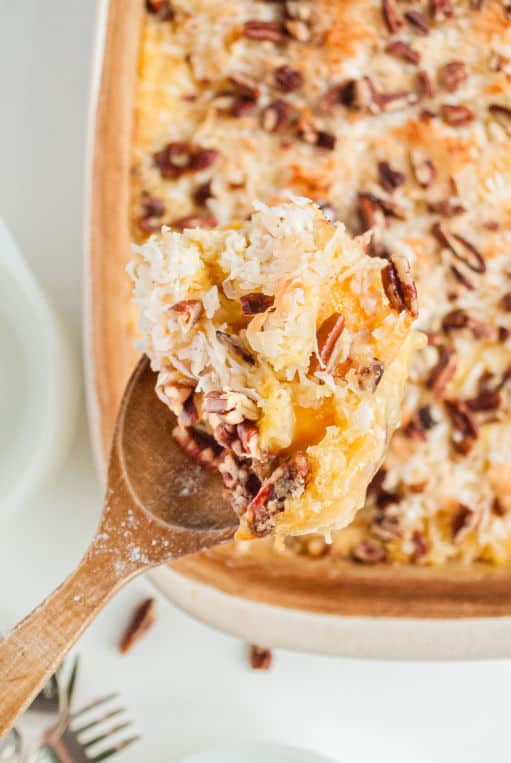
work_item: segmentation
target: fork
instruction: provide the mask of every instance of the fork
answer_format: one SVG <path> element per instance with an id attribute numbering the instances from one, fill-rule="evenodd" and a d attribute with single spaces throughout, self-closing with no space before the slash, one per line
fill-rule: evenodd
<path id="1" fill-rule="evenodd" d="M 68 713 L 68 699 L 72 692 L 76 676 L 77 662 L 75 662 L 68 687 L 63 689 L 56 674 L 53 676 L 24 714 L 18 720 L 16 730 L 21 742 L 21 752 L 20 759 L 21 763 L 27 763 L 34 759 L 36 752 L 39 748 L 44 733 L 50 727 L 54 728 L 55 734 L 61 733 L 67 721 Z"/>
<path id="2" fill-rule="evenodd" d="M 124 712 L 124 708 L 118 707 L 108 710 L 101 707 L 118 697 L 118 694 L 114 693 L 92 702 L 69 716 L 70 725 L 61 733 L 55 733 L 51 730 L 45 737 L 42 749 L 52 754 L 56 763 L 86 763 L 104 761 L 133 743 L 139 739 L 140 735 L 132 735 L 112 744 L 107 748 L 92 754 L 90 748 L 99 743 L 109 739 L 115 734 L 131 726 L 131 721 L 124 721 L 115 725 L 91 738 L 82 739 L 83 734 L 95 728 L 104 722 L 116 717 Z M 75 721 L 90 711 L 96 710 L 98 708 L 102 708 L 101 715 L 75 728 Z"/>

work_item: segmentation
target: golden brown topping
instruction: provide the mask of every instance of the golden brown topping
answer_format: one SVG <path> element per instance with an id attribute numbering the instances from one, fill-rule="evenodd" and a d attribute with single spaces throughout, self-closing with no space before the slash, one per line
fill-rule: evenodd
<path id="1" fill-rule="evenodd" d="M 254 40 L 275 42 L 276 44 L 283 43 L 285 39 L 284 29 L 280 23 L 276 21 L 270 21 L 248 20 L 243 27 L 243 35 L 248 38 Z"/>
<path id="2" fill-rule="evenodd" d="M 379 541 L 363 541 L 354 546 L 351 552 L 352 558 L 357 562 L 368 564 L 375 564 L 385 561 L 386 556 L 384 547 Z"/>
<path id="3" fill-rule="evenodd" d="M 446 124 L 455 127 L 468 125 L 474 120 L 475 116 L 471 109 L 466 106 L 459 104 L 442 104 L 440 110 L 442 118 Z"/>
<path id="4" fill-rule="evenodd" d="M 475 246 L 459 234 L 451 233 L 446 227 L 439 223 L 435 223 L 432 228 L 432 234 L 440 244 L 450 250 L 455 257 L 462 262 L 474 272 L 483 274 L 486 270 L 486 265 L 482 256 Z"/>
<path id="5" fill-rule="evenodd" d="M 455 92 L 462 83 L 468 78 L 468 74 L 464 62 L 460 61 L 452 61 L 441 67 L 438 73 L 438 81 L 441 86 L 449 92 Z"/>
<path id="6" fill-rule="evenodd" d="M 183 300 L 171 306 L 170 310 L 178 314 L 180 325 L 183 330 L 188 331 L 198 322 L 203 311 L 203 306 L 201 300 Z"/>
<path id="7" fill-rule="evenodd" d="M 289 65 L 285 64 L 280 66 L 275 70 L 274 75 L 275 85 L 277 89 L 284 93 L 289 93 L 299 88 L 303 83 L 303 76 L 301 72 Z"/>
<path id="8" fill-rule="evenodd" d="M 317 332 L 317 336 L 318 356 L 314 355 L 311 359 L 309 370 L 310 373 L 314 373 L 321 368 L 331 370 L 330 366 L 332 361 L 335 360 L 335 353 L 336 345 L 345 327 L 345 318 L 339 313 L 334 313 L 322 323 Z"/>
<path id="9" fill-rule="evenodd" d="M 416 30 L 425 35 L 429 34 L 429 26 L 427 20 L 421 12 L 417 10 L 411 10 L 404 13 L 405 18 Z"/>
<path id="10" fill-rule="evenodd" d="M 261 292 L 254 292 L 243 296 L 240 299 L 242 311 L 244 315 L 255 315 L 264 312 L 272 306 L 274 302 L 274 296 L 266 295 Z"/>
<path id="11" fill-rule="evenodd" d="M 432 369 L 426 382 L 426 386 L 433 391 L 437 397 L 442 397 L 448 384 L 454 376 L 456 371 L 457 365 L 456 354 L 453 348 L 444 347 L 440 349 L 438 361 Z"/>
<path id="12" fill-rule="evenodd" d="M 272 662 L 272 653 L 270 649 L 261 647 L 254 645 L 249 645 L 249 660 L 251 668 L 255 670 L 269 670 Z"/>
<path id="13" fill-rule="evenodd" d="M 418 314 L 417 294 L 415 284 L 413 280 L 410 267 L 406 258 L 401 256 L 393 256 L 388 264 L 381 272 L 382 281 L 385 292 L 392 308 L 399 312 L 406 310 L 415 318 Z"/>
<path id="14" fill-rule="evenodd" d="M 389 53 L 401 59 L 416 65 L 420 60 L 420 54 L 414 50 L 405 42 L 400 40 L 396 40 L 388 44 L 385 50 Z"/>
<path id="15" fill-rule="evenodd" d="M 154 624 L 156 617 L 156 603 L 154 598 L 147 598 L 137 607 L 128 626 L 119 646 L 119 651 L 123 654 L 127 653 L 133 646 L 150 628 Z"/>
<path id="16" fill-rule="evenodd" d="M 406 178 L 405 174 L 393 169 L 388 162 L 383 161 L 378 163 L 378 167 L 379 183 L 384 190 L 391 193 L 397 188 L 406 182 Z"/>
<path id="17" fill-rule="evenodd" d="M 403 24 L 402 20 L 399 18 L 394 0 L 382 0 L 382 15 L 386 25 L 390 33 L 393 34 L 399 31 Z"/>

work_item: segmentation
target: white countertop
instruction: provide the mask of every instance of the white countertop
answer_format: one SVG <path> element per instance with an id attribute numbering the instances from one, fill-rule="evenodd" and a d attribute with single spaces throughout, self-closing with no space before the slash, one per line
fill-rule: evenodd
<path id="1" fill-rule="evenodd" d="M 91 627 L 77 647 L 82 659 L 78 703 L 117 689 L 144 739 L 118 756 L 115 761 L 172 762 L 197 748 L 234 738 L 280 741 L 311 748 L 338 761 L 392 763 L 445 763 L 463 758 L 465 763 L 501 758 L 508 745 L 510 662 L 448 663 L 399 663 L 345 660 L 278 651 L 270 673 L 252 673 L 246 663 L 242 643 L 196 622 L 162 599 L 145 580 L 137 580 L 121 593 Z M 0 82 L 2 94 L 0 196 L 0 211 L 66 323 L 80 354 L 81 244 L 85 126 L 95 10 L 93 0 L 26 0 L 20 3 L 0 0 Z M 99 515 L 101 491 L 92 463 L 83 401 L 79 429 L 73 450 L 57 479 L 7 522 L 0 520 L 0 630 L 7 630 L 67 574 L 83 552 Z M 158 597 L 158 623 L 125 658 L 115 648 L 132 607 L 150 593 Z"/>

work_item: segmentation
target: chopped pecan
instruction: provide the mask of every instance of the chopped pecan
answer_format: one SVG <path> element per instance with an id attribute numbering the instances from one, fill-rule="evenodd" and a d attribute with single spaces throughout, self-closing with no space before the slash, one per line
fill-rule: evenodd
<path id="1" fill-rule="evenodd" d="M 455 400 L 445 400 L 445 405 L 452 425 L 455 430 L 465 437 L 474 439 L 478 437 L 479 432 L 476 420 L 471 410 L 465 401 Z"/>
<path id="2" fill-rule="evenodd" d="M 217 330 L 216 335 L 217 339 L 229 349 L 230 349 L 247 364 L 252 366 L 255 365 L 255 358 L 245 347 L 240 340 L 225 332 Z"/>
<path id="3" fill-rule="evenodd" d="M 309 463 L 305 454 L 298 452 L 275 469 L 268 479 L 264 481 L 259 491 L 247 507 L 246 517 L 249 528 L 255 536 L 262 537 L 270 533 L 275 523 L 275 515 L 283 511 L 285 507 L 285 500 L 291 497 L 299 497 L 304 492 L 310 468 Z"/>
<path id="4" fill-rule="evenodd" d="M 426 435 L 427 431 L 433 428 L 437 423 L 432 415 L 430 406 L 426 404 L 418 409 L 417 411 L 403 429 L 404 434 L 412 439 L 426 440 Z"/>
<path id="5" fill-rule="evenodd" d="M 452 199 L 443 199 L 435 202 L 430 202 L 426 205 L 429 211 L 445 217 L 452 217 L 457 216 L 466 212 L 466 208 L 460 203 Z"/>
<path id="6" fill-rule="evenodd" d="M 454 11 L 451 0 L 430 0 L 429 5 L 430 14 L 435 21 L 443 21 L 450 18 L 454 15 Z"/>
<path id="7" fill-rule="evenodd" d="M 510 291 L 500 298 L 498 305 L 500 309 L 506 312 L 511 312 L 511 291 Z"/>
<path id="8" fill-rule="evenodd" d="M 211 186 L 211 179 L 202 184 L 195 190 L 193 194 L 193 198 L 195 202 L 198 206 L 205 206 L 207 200 L 213 197 Z"/>
<path id="9" fill-rule="evenodd" d="M 473 111 L 468 107 L 461 104 L 442 104 L 440 108 L 441 117 L 446 124 L 455 127 L 464 126 L 470 124 L 475 118 Z"/>
<path id="10" fill-rule="evenodd" d="M 185 174 L 197 172 L 210 167 L 214 162 L 218 155 L 218 151 L 211 149 L 206 149 L 196 148 L 185 142 L 172 142 L 167 144 L 158 152 L 153 155 L 154 164 L 159 168 L 162 178 L 167 179 L 176 179 Z"/>
<path id="11" fill-rule="evenodd" d="M 272 651 L 268 648 L 264 648 L 253 644 L 249 646 L 249 660 L 251 668 L 255 670 L 269 670 L 272 663 Z"/>
<path id="12" fill-rule="evenodd" d="M 511 108 L 501 104 L 493 103 L 488 106 L 488 110 L 490 114 L 494 117 L 507 129 L 511 129 Z"/>
<path id="13" fill-rule="evenodd" d="M 253 98 L 244 96 L 237 96 L 233 101 L 231 108 L 231 113 L 233 117 L 240 118 L 244 116 L 254 110 L 257 105 L 257 100 Z"/>
<path id="14" fill-rule="evenodd" d="M 454 348 L 444 347 L 440 349 L 437 363 L 431 370 L 425 385 L 434 392 L 437 397 L 442 397 L 447 386 L 456 373 L 457 363 L 456 354 Z"/>
<path id="15" fill-rule="evenodd" d="M 334 150 L 336 143 L 336 137 L 332 134 L 321 130 L 317 132 L 315 144 L 319 147 L 329 150 Z"/>
<path id="16" fill-rule="evenodd" d="M 366 564 L 376 564 L 385 561 L 386 555 L 384 547 L 382 544 L 376 541 L 362 541 L 354 546 L 351 551 L 351 556 L 355 561 Z"/>
<path id="17" fill-rule="evenodd" d="M 394 0 L 382 0 L 382 13 L 383 19 L 390 33 L 394 34 L 399 31 L 403 24 L 402 20 L 400 19 L 395 5 Z"/>
<path id="18" fill-rule="evenodd" d="M 398 110 L 417 102 L 417 96 L 412 90 L 399 90 L 401 91 L 387 92 L 380 92 L 374 95 L 374 100 L 378 105 L 380 110 L 384 112 L 390 112 Z"/>
<path id="19" fill-rule="evenodd" d="M 316 12 L 311 3 L 300 0 L 286 0 L 284 4 L 285 13 L 284 26 L 287 33 L 296 40 L 303 43 L 312 42 L 321 42 L 322 36 L 319 32 L 318 17 Z"/>
<path id="20" fill-rule="evenodd" d="M 505 516 L 507 512 L 506 508 L 501 500 L 497 497 L 495 497 L 492 502 L 491 508 L 493 514 L 500 517 Z"/>
<path id="21" fill-rule="evenodd" d="M 283 27 L 281 23 L 276 21 L 268 21 L 250 20 L 245 22 L 243 29 L 243 35 L 249 39 L 261 41 L 269 41 L 277 44 L 285 42 L 285 36 Z"/>
<path id="22" fill-rule="evenodd" d="M 417 294 L 415 284 L 413 280 L 410 267 L 406 258 L 400 255 L 394 255 L 381 272 L 382 281 L 384 290 L 392 308 L 399 312 L 406 310 L 415 318 L 418 314 Z"/>
<path id="23" fill-rule="evenodd" d="M 461 503 L 459 503 L 451 519 L 451 530 L 452 538 L 455 543 L 462 543 L 466 536 L 474 527 L 476 515 L 474 511 L 467 506 Z"/>
<path id="24" fill-rule="evenodd" d="M 425 556 L 428 552 L 428 545 L 425 537 L 423 533 L 417 530 L 415 530 L 412 535 L 412 541 L 414 548 L 413 556 L 417 559 L 419 559 Z"/>
<path id="25" fill-rule="evenodd" d="M 257 101 L 260 94 L 260 90 L 255 80 L 245 73 L 239 72 L 229 77 L 229 82 L 233 89 L 234 93 L 242 97 Z"/>
<path id="26" fill-rule="evenodd" d="M 383 489 L 383 485 L 385 481 L 387 474 L 387 470 L 382 466 L 376 473 L 369 484 L 367 490 L 367 496 L 376 495 Z"/>
<path id="27" fill-rule="evenodd" d="M 163 21 L 169 21 L 173 19 L 175 14 L 175 11 L 170 0 L 146 0 L 146 10 L 151 14 L 157 16 L 158 20 Z"/>
<path id="28" fill-rule="evenodd" d="M 265 108 L 262 113 L 262 125 L 263 129 L 269 132 L 279 132 L 287 128 L 291 122 L 293 114 L 293 109 L 290 103 L 282 99 L 276 99 Z"/>
<path id="29" fill-rule="evenodd" d="M 235 512 L 240 516 L 244 513 L 248 505 L 260 488 L 260 482 L 254 472 L 246 466 L 242 465 L 239 461 L 233 454 L 226 450 L 218 461 L 218 470 L 222 478 L 224 485 L 228 491 L 231 504 Z"/>
<path id="30" fill-rule="evenodd" d="M 425 98 L 430 98 L 434 96 L 435 92 L 431 79 L 427 71 L 421 70 L 417 72 L 416 78 L 418 89 L 418 95 L 419 99 Z"/>
<path id="31" fill-rule="evenodd" d="M 225 392 L 213 391 L 209 392 L 204 396 L 202 404 L 203 412 L 211 414 L 217 414 L 227 424 L 231 426 L 235 426 L 246 420 L 253 421 L 257 420 L 258 416 L 258 412 L 257 405 L 243 393 L 230 390 Z"/>
<path id="32" fill-rule="evenodd" d="M 450 270 L 456 281 L 466 288 L 467 290 L 471 291 L 475 290 L 475 287 L 469 279 L 457 268 L 453 265 L 451 265 Z"/>
<path id="33" fill-rule="evenodd" d="M 194 395 L 192 394 L 184 401 L 182 409 L 178 417 L 178 421 L 181 426 L 185 428 L 193 426 L 197 424 L 199 420 L 197 409 L 195 403 Z"/>
<path id="34" fill-rule="evenodd" d="M 138 221 L 139 228 L 146 233 L 151 233 L 160 230 L 162 223 L 161 219 L 165 213 L 165 205 L 161 199 L 150 195 L 147 191 L 143 191 L 141 197 L 141 215 Z"/>
<path id="35" fill-rule="evenodd" d="M 442 328 L 447 334 L 452 330 L 462 329 L 467 327 L 470 321 L 469 316 L 463 309 L 455 309 L 445 315 L 442 321 Z"/>
<path id="36" fill-rule="evenodd" d="M 244 420 L 237 425 L 237 433 L 241 447 L 241 455 L 247 455 L 252 458 L 258 457 L 259 453 L 259 432 L 257 426 L 248 422 L 249 421 Z"/>
<path id="37" fill-rule="evenodd" d="M 246 295 L 244 295 L 240 298 L 241 308 L 244 315 L 255 315 L 266 311 L 274 304 L 275 296 L 267 295 L 261 292 L 253 292 Z"/>
<path id="38" fill-rule="evenodd" d="M 430 186 L 436 177 L 436 169 L 431 159 L 421 151 L 417 149 L 410 152 L 410 161 L 414 176 L 417 182 L 421 187 L 426 188 Z"/>
<path id="39" fill-rule="evenodd" d="M 221 449 L 213 437 L 201 431 L 191 428 L 184 429 L 176 426 L 172 433 L 177 442 L 192 460 L 201 465 L 211 469 L 216 468 L 217 458 L 221 451 Z"/>
<path id="40" fill-rule="evenodd" d="M 369 77 L 364 77 L 359 79 L 349 79 L 331 87 L 324 95 L 321 100 L 321 104 L 323 109 L 330 111 L 339 105 L 352 109 L 372 113 L 379 113 L 382 109 L 379 95 L 374 85 Z"/>
<path id="41" fill-rule="evenodd" d="M 183 300 L 171 306 L 170 310 L 178 314 L 179 322 L 183 330 L 187 332 L 197 324 L 203 312 L 203 306 L 201 301 L 189 299 L 190 300 Z"/>
<path id="42" fill-rule="evenodd" d="M 385 51 L 401 59 L 416 65 L 420 60 L 420 54 L 412 48 L 408 44 L 401 40 L 396 40 L 391 42 L 386 46 Z"/>
<path id="43" fill-rule="evenodd" d="M 384 364 L 380 361 L 374 359 L 370 364 L 358 370 L 357 375 L 358 384 L 360 388 L 365 391 L 374 392 L 381 380 L 384 372 Z"/>
<path id="44" fill-rule="evenodd" d="M 178 231 L 182 231 L 186 229 L 203 228 L 213 228 L 217 226 L 218 222 L 213 215 L 191 214 L 173 221 L 170 225 L 171 228 Z"/>
<path id="45" fill-rule="evenodd" d="M 402 499 L 401 494 L 383 489 L 382 489 L 377 492 L 376 498 L 376 503 L 379 509 L 386 510 L 390 506 L 395 505 L 400 503 Z"/>
<path id="46" fill-rule="evenodd" d="M 379 507 L 373 518 L 371 526 L 371 533 L 376 537 L 385 542 L 390 541 L 401 536 L 400 521 L 400 510 L 398 504 L 401 500 L 401 496 L 394 494 L 388 494 L 388 496 L 395 497 L 392 503 L 388 503 L 383 507 Z"/>
<path id="47" fill-rule="evenodd" d="M 372 194 L 364 193 L 358 193 L 357 211 L 361 226 L 362 232 L 366 231 L 373 228 L 379 227 L 385 224 L 385 217 L 380 205 Z"/>
<path id="48" fill-rule="evenodd" d="M 508 328 L 503 326 L 499 326 L 498 329 L 498 341 L 502 343 L 506 342 L 509 338 L 511 336 L 511 332 Z"/>
<path id="49" fill-rule="evenodd" d="M 463 61 L 451 61 L 439 69 L 438 76 L 438 81 L 441 86 L 449 92 L 455 92 L 463 82 L 467 81 L 468 75 L 465 65 Z"/>
<path id="50" fill-rule="evenodd" d="M 393 169 L 389 163 L 385 161 L 378 162 L 379 183 L 384 190 L 391 193 L 397 188 L 406 182 L 406 175 L 403 173 Z"/>
<path id="51" fill-rule="evenodd" d="M 404 17 L 416 30 L 425 35 L 429 34 L 429 26 L 427 21 L 424 15 L 420 11 L 416 10 L 410 10 L 404 13 Z"/>
<path id="52" fill-rule="evenodd" d="M 423 427 L 427 430 L 432 429 L 437 423 L 431 413 L 431 407 L 427 404 L 418 409 L 418 416 L 421 423 Z"/>
<path id="53" fill-rule="evenodd" d="M 458 234 L 452 233 L 444 226 L 437 222 L 432 227 L 432 234 L 441 245 L 449 249 L 456 258 L 462 262 L 474 272 L 482 274 L 486 271 L 486 265 L 482 256 L 475 246 L 465 238 Z"/>
<path id="54" fill-rule="evenodd" d="M 155 622 L 156 618 L 156 603 L 155 598 L 151 597 L 146 599 L 136 608 L 119 646 L 119 650 L 122 654 L 126 654 L 133 646 L 152 626 Z"/>
<path id="55" fill-rule="evenodd" d="M 345 320 L 343 315 L 339 313 L 334 313 L 322 322 L 317 332 L 317 339 L 318 355 L 314 355 L 311 359 L 309 370 L 311 374 L 321 369 L 331 370 L 336 355 L 335 351 L 337 343 L 344 330 L 345 324 Z"/>
<path id="56" fill-rule="evenodd" d="M 303 75 L 299 70 L 287 64 L 283 64 L 275 69 L 274 76 L 275 85 L 278 90 L 284 93 L 289 93 L 299 88 L 303 83 Z"/>
<path id="57" fill-rule="evenodd" d="M 495 389 L 483 389 L 473 398 L 466 400 L 466 403 L 470 410 L 476 412 L 498 410 L 501 404 L 501 391 L 497 388 Z"/>

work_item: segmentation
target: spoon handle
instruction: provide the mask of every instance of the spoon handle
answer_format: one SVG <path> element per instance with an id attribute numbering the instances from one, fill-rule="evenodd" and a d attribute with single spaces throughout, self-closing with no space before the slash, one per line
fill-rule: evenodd
<path id="1" fill-rule="evenodd" d="M 22 620 L 0 644 L 0 737 L 11 728 L 16 719 L 31 702 L 60 664 L 66 654 L 89 624 L 113 595 L 130 579 L 148 567 L 143 565 L 130 565 L 127 569 L 118 564 L 115 553 L 101 552 L 94 543 L 76 570 L 41 604 Z"/>

